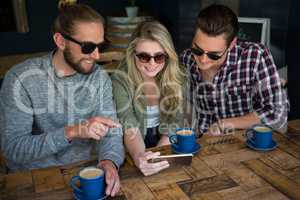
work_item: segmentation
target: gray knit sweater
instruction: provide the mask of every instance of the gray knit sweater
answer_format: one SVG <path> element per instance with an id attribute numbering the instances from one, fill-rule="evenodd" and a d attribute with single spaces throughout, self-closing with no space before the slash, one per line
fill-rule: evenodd
<path id="1" fill-rule="evenodd" d="M 47 167 L 50 166 L 67 164 L 82 160 L 89 159 L 93 143 L 97 144 L 97 147 L 99 160 L 108 159 L 113 161 L 118 166 L 124 161 L 124 151 L 122 139 L 122 128 L 117 128 L 110 129 L 106 137 L 97 142 L 91 139 L 75 139 L 69 143 L 65 136 L 64 128 L 65 126 L 79 123 L 94 116 L 104 116 L 116 119 L 115 107 L 112 96 L 112 88 L 110 78 L 101 66 L 95 65 L 92 74 L 86 75 L 76 73 L 75 75 L 67 77 L 59 77 L 54 71 L 52 63 L 52 53 L 42 57 L 28 60 L 13 67 L 6 75 L 0 93 L 0 124 L 1 148 L 6 158 L 9 169 L 13 171 Z"/>

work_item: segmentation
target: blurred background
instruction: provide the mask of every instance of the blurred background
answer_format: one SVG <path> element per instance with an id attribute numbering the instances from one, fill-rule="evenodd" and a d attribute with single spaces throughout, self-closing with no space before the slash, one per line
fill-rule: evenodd
<path id="1" fill-rule="evenodd" d="M 125 7 L 132 3 L 130 0 L 79 0 L 76 2 L 88 4 L 98 11 L 107 19 L 107 23 L 127 23 L 127 29 L 133 23 L 148 17 L 159 20 L 167 27 L 171 34 L 178 53 L 190 46 L 194 31 L 196 17 L 200 9 L 213 3 L 225 4 L 232 8 L 239 17 L 262 18 L 270 18 L 270 43 L 269 47 L 278 68 L 281 72 L 281 76 L 288 82 L 288 93 L 291 106 L 289 115 L 289 119 L 300 118 L 300 98 L 300 93 L 297 89 L 297 81 L 300 77 L 300 68 L 298 58 L 298 50 L 300 46 L 299 38 L 300 34 L 300 24 L 299 20 L 300 1 L 294 0 L 228 0 L 137 0 L 133 2 L 139 8 L 137 21 L 128 20 Z M 45 0 L 41 1 L 31 0 L 2 0 L 0 7 L 0 73 L 2 78 L 6 70 L 18 61 L 33 55 L 38 55 L 44 52 L 51 51 L 54 47 L 50 31 L 52 23 L 57 14 L 59 1 L 57 0 Z M 113 21 L 123 19 L 123 21 Z M 123 50 L 117 48 L 113 50 Z"/>

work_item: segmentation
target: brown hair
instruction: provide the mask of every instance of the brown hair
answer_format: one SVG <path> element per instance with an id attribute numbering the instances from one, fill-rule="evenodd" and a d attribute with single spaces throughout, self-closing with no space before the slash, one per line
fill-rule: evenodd
<path id="1" fill-rule="evenodd" d="M 197 29 L 199 29 L 206 34 L 210 36 L 218 36 L 224 33 L 225 33 L 226 37 L 227 45 L 229 45 L 232 40 L 237 36 L 239 27 L 238 23 L 238 19 L 235 13 L 229 8 L 223 5 L 218 5 L 214 4 L 212 5 L 207 7 L 200 11 L 198 15 L 197 22 Z"/>
<path id="2" fill-rule="evenodd" d="M 96 11 L 92 8 L 86 5 L 82 4 L 64 4 L 66 5 L 62 5 L 59 9 L 59 13 L 53 24 L 52 29 L 52 34 L 57 33 L 57 32 L 67 34 L 72 36 L 75 32 L 75 27 L 76 23 L 81 22 L 93 22 L 100 23 L 104 25 L 104 20 L 102 16 Z"/>

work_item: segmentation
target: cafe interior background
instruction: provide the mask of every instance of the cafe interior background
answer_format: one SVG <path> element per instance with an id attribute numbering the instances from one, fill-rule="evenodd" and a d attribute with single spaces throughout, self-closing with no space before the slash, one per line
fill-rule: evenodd
<path id="1" fill-rule="evenodd" d="M 281 77 L 287 81 L 287 87 L 290 104 L 289 120 L 300 118 L 300 93 L 298 88 L 300 72 L 299 59 L 300 37 L 300 23 L 298 13 L 300 9 L 300 1 L 293 0 L 206 0 L 138 0 L 134 3 L 139 7 L 138 16 L 145 16 L 159 20 L 166 26 L 171 33 L 178 53 L 190 46 L 196 17 L 201 8 L 212 3 L 221 3 L 229 6 L 237 13 L 239 17 L 262 18 L 270 18 L 270 49 L 278 69 L 282 72 Z M 0 7 L 0 81 L 8 69 L 14 64 L 27 58 L 52 50 L 54 46 L 51 35 L 50 29 L 53 21 L 57 14 L 59 1 L 57 0 L 45 0 L 41 1 L 31 0 L 2 0 Z M 77 3 L 85 3 L 93 7 L 109 20 L 115 17 L 126 17 L 125 7 L 129 4 L 129 0 L 78 0 Z"/>

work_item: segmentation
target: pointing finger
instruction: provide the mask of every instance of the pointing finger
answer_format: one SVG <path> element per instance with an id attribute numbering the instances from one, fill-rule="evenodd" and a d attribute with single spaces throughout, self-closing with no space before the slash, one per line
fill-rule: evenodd
<path id="1" fill-rule="evenodd" d="M 112 119 L 107 118 L 103 117 L 97 117 L 93 118 L 96 119 L 94 120 L 105 125 L 111 128 L 120 128 L 121 126 L 121 124 L 112 120 Z"/>

